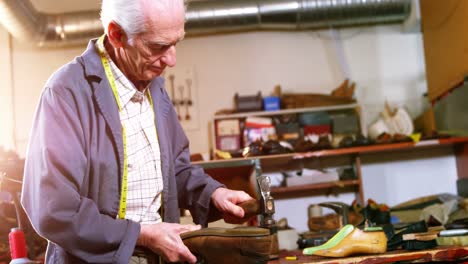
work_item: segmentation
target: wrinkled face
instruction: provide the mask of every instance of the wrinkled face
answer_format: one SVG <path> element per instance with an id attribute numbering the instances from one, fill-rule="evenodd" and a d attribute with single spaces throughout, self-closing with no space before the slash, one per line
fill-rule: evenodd
<path id="1" fill-rule="evenodd" d="M 148 13 L 149 21 L 147 26 L 148 30 L 135 36 L 132 40 L 125 43 L 119 51 L 122 65 L 125 69 L 127 75 L 132 79 L 138 81 L 149 81 L 162 74 L 162 73 L 167 66 L 172 67 L 176 65 L 176 44 L 184 38 L 185 33 L 184 29 L 185 15 L 185 10 L 183 4 L 168 4 L 167 6 L 161 7 L 156 11 L 157 17 L 153 19 Z"/>

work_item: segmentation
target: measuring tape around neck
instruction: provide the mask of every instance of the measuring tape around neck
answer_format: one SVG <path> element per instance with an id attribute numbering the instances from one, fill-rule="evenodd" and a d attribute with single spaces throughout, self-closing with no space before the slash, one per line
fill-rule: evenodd
<path id="1" fill-rule="evenodd" d="M 128 158 L 127 154 L 126 133 L 125 128 L 122 123 L 123 154 L 124 158 L 122 184 L 121 194 L 118 214 L 118 218 L 123 219 L 125 218 L 126 211 L 128 184 Z M 106 76 L 112 89 L 114 96 L 120 112 L 122 111 L 122 108 L 118 94 L 117 87 L 114 76 L 111 69 L 110 63 L 105 54 L 105 50 L 98 49 L 98 50 L 103 67 L 105 71 Z M 98 46 L 104 47 L 104 39 L 105 35 L 102 35 L 98 40 Z"/>
<path id="2" fill-rule="evenodd" d="M 126 212 L 128 185 L 128 160 L 126 138 L 126 133 L 124 125 L 122 123 L 123 150 L 124 160 L 123 168 L 122 187 L 118 215 L 119 219 L 124 219 Z M 120 101 L 118 93 L 115 79 L 111 69 L 110 63 L 106 55 L 104 50 L 98 49 L 99 55 L 107 78 L 111 87 L 117 104 L 120 112 L 122 111 L 122 107 Z M 152 109 L 154 112 L 153 102 L 151 94 L 149 89 L 147 89 L 147 95 Z M 102 35 L 98 40 L 98 47 L 104 47 L 104 41 L 105 35 Z M 161 202 L 161 211 L 160 215 L 163 219 L 164 211 L 164 206 Z M 161 193 L 161 201 L 163 201 L 162 197 L 163 195 Z M 156 133 L 157 136 L 157 130 Z"/>

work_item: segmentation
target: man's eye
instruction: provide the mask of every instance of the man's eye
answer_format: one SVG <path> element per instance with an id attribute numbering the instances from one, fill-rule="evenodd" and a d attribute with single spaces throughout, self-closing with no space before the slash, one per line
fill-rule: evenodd
<path id="1" fill-rule="evenodd" d="M 169 47 L 170 49 L 170 45 L 153 45 L 149 48 L 153 51 L 163 51 L 168 49 Z"/>
<path id="2" fill-rule="evenodd" d="M 159 45 L 153 45 L 149 46 L 150 49 L 155 51 L 160 50 L 161 50 L 163 46 Z"/>

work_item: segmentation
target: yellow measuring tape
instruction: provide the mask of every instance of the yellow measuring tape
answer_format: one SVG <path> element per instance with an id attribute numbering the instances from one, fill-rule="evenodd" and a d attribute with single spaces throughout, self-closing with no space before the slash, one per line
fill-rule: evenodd
<path id="1" fill-rule="evenodd" d="M 127 187 L 128 179 L 128 161 L 126 145 L 126 133 L 125 128 L 122 123 L 123 150 L 124 159 L 123 170 L 122 187 L 120 201 L 118 216 L 121 220 L 125 218 L 126 210 L 127 195 L 128 185 Z M 102 64 L 104 68 L 106 76 L 109 81 L 111 87 L 117 104 L 120 112 L 122 111 L 122 106 L 121 106 L 115 81 L 115 79 L 111 70 L 110 63 L 105 55 L 103 50 L 98 49 Z M 104 39 L 105 35 L 102 35 L 98 40 L 100 46 L 104 46 Z"/>

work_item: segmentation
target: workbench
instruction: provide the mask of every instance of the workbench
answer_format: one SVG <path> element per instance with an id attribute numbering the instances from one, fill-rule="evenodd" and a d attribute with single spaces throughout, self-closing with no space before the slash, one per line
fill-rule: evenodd
<path id="1" fill-rule="evenodd" d="M 430 262 L 453 263 L 468 263 L 468 247 L 438 247 L 436 248 L 427 250 L 413 251 L 399 250 L 388 252 L 383 254 L 367 255 L 361 255 L 343 258 L 331 258 L 315 256 L 303 256 L 301 250 L 287 251 L 280 251 L 280 259 L 269 261 L 268 264 L 291 264 L 300 263 L 329 264 L 369 264 L 392 263 L 398 262 L 401 263 L 423 263 Z M 296 256 L 298 260 L 286 260 L 286 256 Z"/>

